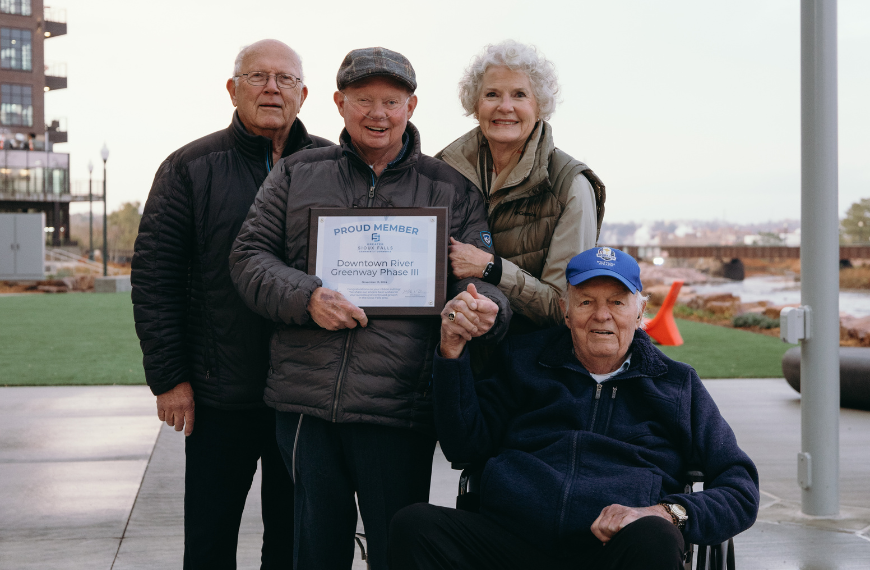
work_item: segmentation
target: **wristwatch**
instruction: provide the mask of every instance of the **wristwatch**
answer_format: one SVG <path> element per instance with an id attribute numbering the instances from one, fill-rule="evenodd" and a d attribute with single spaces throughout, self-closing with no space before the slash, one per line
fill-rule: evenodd
<path id="1" fill-rule="evenodd" d="M 483 272 L 482 278 L 485 280 L 490 274 L 495 266 L 494 262 L 490 261 L 486 266 Z"/>
<path id="2" fill-rule="evenodd" d="M 680 530 L 684 530 L 688 517 L 686 509 L 681 504 L 662 503 L 658 503 L 665 508 L 671 516 L 673 524 Z"/>

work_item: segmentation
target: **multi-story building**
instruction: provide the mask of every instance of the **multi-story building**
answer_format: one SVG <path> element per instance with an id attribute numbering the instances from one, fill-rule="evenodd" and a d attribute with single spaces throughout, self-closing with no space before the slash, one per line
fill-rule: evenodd
<path id="1" fill-rule="evenodd" d="M 44 55 L 44 42 L 67 32 L 65 13 L 43 6 L 43 0 L 0 0 L 0 212 L 44 212 L 46 216 L 46 230 L 50 243 L 57 246 L 69 244 L 69 205 L 71 201 L 88 200 L 87 196 L 73 196 L 70 191 L 69 154 L 52 152 L 52 144 L 67 142 L 67 134 L 59 120 L 46 121 L 45 112 L 45 93 L 67 87 L 65 63 L 47 64 Z"/>

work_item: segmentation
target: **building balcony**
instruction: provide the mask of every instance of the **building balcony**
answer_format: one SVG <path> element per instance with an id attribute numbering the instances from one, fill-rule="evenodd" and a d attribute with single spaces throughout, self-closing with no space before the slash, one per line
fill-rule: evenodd
<path id="1" fill-rule="evenodd" d="M 68 133 L 65 125 L 61 124 L 61 120 L 52 120 L 52 122 L 48 125 L 46 125 L 46 131 L 48 134 L 49 142 L 54 143 L 64 143 L 68 142 Z"/>
<path id="2" fill-rule="evenodd" d="M 69 178 L 69 154 L 40 151 L 18 150 L 1 150 L 0 155 L 0 202 L 61 202 L 78 201 L 82 198 L 71 197 Z"/>
<path id="3" fill-rule="evenodd" d="M 48 91 L 67 88 L 67 76 L 66 63 L 51 63 L 45 65 L 45 91 Z"/>
<path id="4" fill-rule="evenodd" d="M 66 11 L 62 9 L 54 9 L 47 7 L 44 10 L 44 34 L 45 38 L 57 37 L 67 34 Z"/>

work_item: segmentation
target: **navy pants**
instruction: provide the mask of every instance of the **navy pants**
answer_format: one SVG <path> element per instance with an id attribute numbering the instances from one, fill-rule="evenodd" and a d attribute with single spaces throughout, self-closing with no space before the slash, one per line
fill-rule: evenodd
<path id="1" fill-rule="evenodd" d="M 294 502 L 293 484 L 279 451 L 275 435 L 275 411 L 266 407 L 250 410 L 224 410 L 196 405 L 194 431 L 186 439 L 185 451 L 186 455 L 184 518 L 185 538 L 184 569 L 235 570 L 239 528 L 245 503 L 260 458 L 262 462 L 262 480 L 261 495 L 264 530 L 261 563 L 261 570 L 291 570 L 293 555 L 293 524 Z"/>
<path id="2" fill-rule="evenodd" d="M 395 516 L 391 524 L 389 549 L 391 568 L 395 570 L 525 570 L 539 568 L 554 570 L 682 570 L 683 537 L 671 522 L 659 517 L 644 517 L 626 526 L 604 546 L 591 533 L 577 540 L 576 548 L 560 553 L 545 552 L 536 545 L 510 532 L 485 515 L 426 504 L 417 504 L 402 510 Z"/>
<path id="3" fill-rule="evenodd" d="M 295 542 L 296 570 L 350 570 L 353 561 L 354 539 L 357 523 L 357 502 L 366 533 L 370 567 L 374 570 L 387 570 L 387 547 L 389 523 L 396 512 L 408 505 L 428 501 L 435 441 L 433 437 L 408 429 L 354 423 L 336 424 L 304 415 L 299 423 L 298 415 L 278 412 L 277 416 L 278 442 L 288 466 L 295 466 L 296 533 Z"/>

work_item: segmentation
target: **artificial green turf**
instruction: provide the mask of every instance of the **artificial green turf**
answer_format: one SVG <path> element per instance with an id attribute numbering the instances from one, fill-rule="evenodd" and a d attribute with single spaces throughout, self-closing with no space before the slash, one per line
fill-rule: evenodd
<path id="1" fill-rule="evenodd" d="M 130 292 L 122 293 L 88 293 L 40 294 L 0 297 L 0 385 L 84 385 L 107 384 L 145 384 L 141 350 L 135 333 Z"/>
<path id="2" fill-rule="evenodd" d="M 134 328 L 130 296 L 128 292 L 112 294 L 81 293 L 0 297 L 0 385 L 59 385 L 144 384 L 141 354 Z M 767 377 L 782 377 L 781 358 L 785 351 L 793 345 L 786 345 L 776 338 L 735 329 L 678 319 L 677 323 L 685 344 L 678 347 L 659 347 L 670 357 L 692 365 L 702 378 Z"/>
<path id="3" fill-rule="evenodd" d="M 794 345 L 786 344 L 777 338 L 742 330 L 685 320 L 677 319 L 677 324 L 684 341 L 682 346 L 658 346 L 662 351 L 672 359 L 687 363 L 694 367 L 702 379 L 727 378 L 750 378 L 783 377 L 781 362 L 783 354 Z"/>

